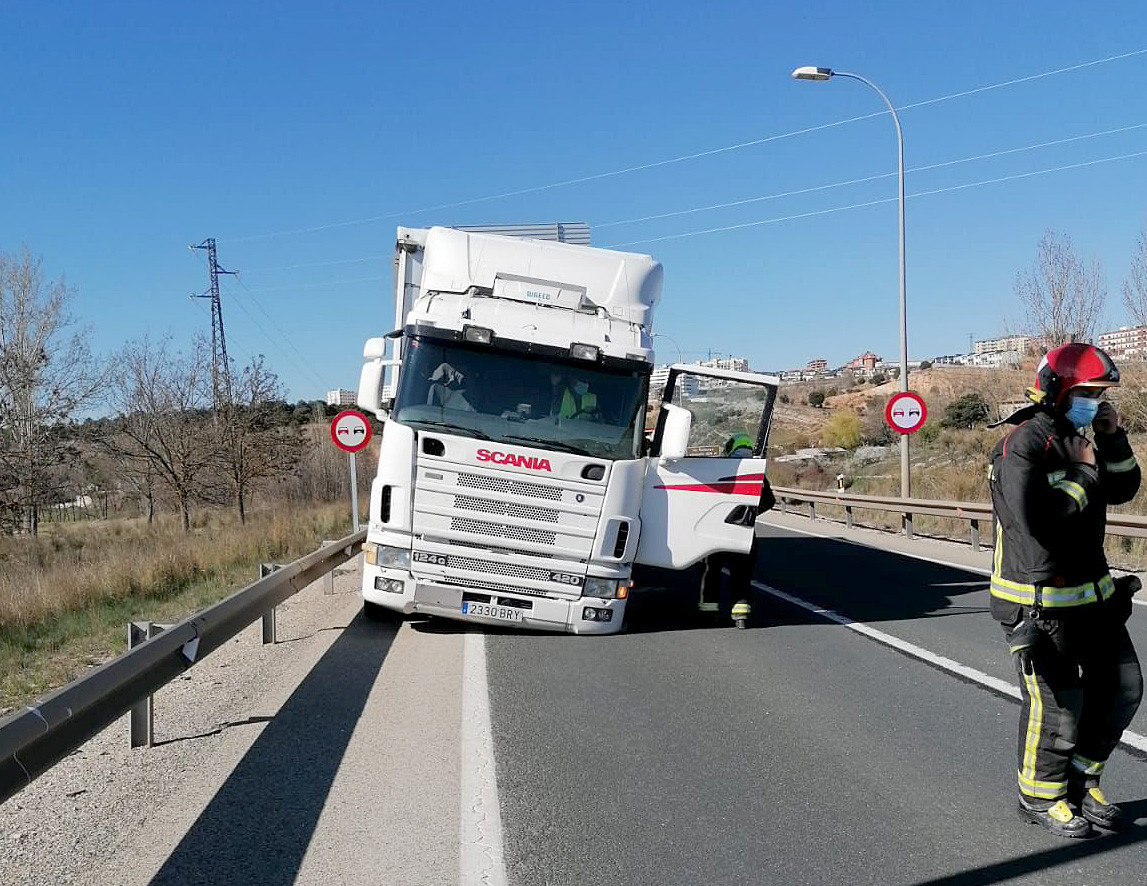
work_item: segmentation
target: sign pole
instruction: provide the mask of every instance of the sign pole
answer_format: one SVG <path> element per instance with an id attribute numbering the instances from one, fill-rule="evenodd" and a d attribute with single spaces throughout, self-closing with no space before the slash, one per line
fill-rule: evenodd
<path id="1" fill-rule="evenodd" d="M 356 410 L 347 410 L 340 411 L 333 419 L 330 428 L 331 437 L 336 446 L 348 452 L 349 470 L 351 494 L 353 530 L 357 532 L 359 528 L 359 510 L 356 453 L 368 445 L 372 436 L 371 426 L 367 416 Z"/>
<path id="2" fill-rule="evenodd" d="M 352 531 L 358 532 L 359 526 L 359 504 L 357 482 L 357 472 L 356 468 L 357 456 L 357 452 L 348 452 L 352 508 Z"/>

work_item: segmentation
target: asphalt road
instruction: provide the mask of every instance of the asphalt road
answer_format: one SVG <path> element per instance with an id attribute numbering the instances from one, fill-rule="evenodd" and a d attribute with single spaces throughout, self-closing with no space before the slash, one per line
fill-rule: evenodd
<path id="1" fill-rule="evenodd" d="M 816 884 L 946 886 L 977 884 L 1141 883 L 1147 866 L 1147 767 L 1139 754 L 1115 751 L 1104 786 L 1139 820 L 1127 833 L 1084 841 L 1064 841 L 1020 821 L 1014 809 L 1018 702 L 883 645 L 800 607 L 758 592 L 752 629 L 738 631 L 694 610 L 696 574 L 634 597 L 626 635 L 598 638 L 506 633 L 486 637 L 487 668 L 507 875 L 510 884 Z M 1015 680 L 999 629 L 987 613 L 986 579 L 975 573 L 845 543 L 763 527 L 756 576 L 761 582 L 1010 683 Z M 1137 606 L 1130 624 L 1144 650 L 1147 611 Z M 1146 732 L 1143 712 L 1131 729 Z"/>

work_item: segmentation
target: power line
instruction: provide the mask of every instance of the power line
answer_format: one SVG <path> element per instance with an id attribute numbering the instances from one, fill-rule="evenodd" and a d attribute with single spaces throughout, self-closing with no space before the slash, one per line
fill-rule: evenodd
<path id="1" fill-rule="evenodd" d="M 296 347 L 291 339 L 263 306 L 243 281 L 241 277 L 237 277 L 237 280 L 250 296 L 252 301 L 259 309 L 275 329 L 279 337 L 294 353 L 299 361 L 296 365 L 303 369 L 321 388 L 327 383 L 311 368 L 308 358 Z M 241 299 L 236 299 L 232 293 L 234 303 L 238 305 L 270 343 L 272 337 L 253 314 L 246 308 Z"/>
<path id="2" fill-rule="evenodd" d="M 869 207 L 898 201 L 896 196 L 826 209 L 744 223 L 612 244 L 606 248 L 618 248 L 690 237 L 713 233 L 718 233 L 831 214 L 837 212 Z M 910 198 L 934 195 L 1064 171 L 1128 159 L 1147 156 L 1147 150 L 1122 155 L 1006 176 L 953 186 L 924 191 L 906 195 Z"/>
<path id="3" fill-rule="evenodd" d="M 598 230 L 605 228 L 656 220 L 714 210 L 728 208 L 822 191 L 894 177 L 897 172 L 889 172 L 823 185 L 733 201 L 645 216 L 594 224 L 594 228 Z M 910 168 L 906 172 L 921 172 L 1048 147 L 1139 129 L 1147 127 L 1147 122 L 1015 148 L 997 151 L 970 157 Z"/>
<path id="4" fill-rule="evenodd" d="M 338 228 L 366 224 L 433 211 L 456 208 L 590 182 L 722 154 L 881 116 L 888 112 L 881 110 L 828 123 L 666 159 L 623 168 L 485 196 L 368 217 L 228 239 L 232 243 L 248 242 L 282 236 L 312 233 Z M 965 97 L 1146 54 L 1147 47 L 1081 63 L 933 98 L 901 106 L 896 110 L 907 110 Z"/>
<path id="5" fill-rule="evenodd" d="M 279 271 L 345 264 L 361 263 L 371 261 L 383 261 L 383 256 L 375 255 L 358 258 L 333 260 L 265 267 L 248 268 L 244 269 L 244 273 Z"/>
<path id="6" fill-rule="evenodd" d="M 247 291 L 253 293 L 288 291 L 300 289 L 321 288 L 336 285 L 369 282 L 380 282 L 386 278 L 378 276 L 349 279 L 335 280 L 323 282 L 272 287 L 261 287 L 254 289 L 248 289 Z"/>

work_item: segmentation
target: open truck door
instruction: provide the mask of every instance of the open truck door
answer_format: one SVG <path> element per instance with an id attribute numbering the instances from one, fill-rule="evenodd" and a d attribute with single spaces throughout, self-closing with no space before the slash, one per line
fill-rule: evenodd
<path id="1" fill-rule="evenodd" d="M 767 443 L 779 379 L 775 376 L 685 364 L 671 365 L 650 447 L 640 514 L 641 529 L 635 563 L 670 569 L 683 569 L 718 551 L 748 553 L 753 541 L 755 518 L 765 476 Z M 754 442 L 751 458 L 724 457 L 725 441 L 737 434 L 747 434 Z"/>

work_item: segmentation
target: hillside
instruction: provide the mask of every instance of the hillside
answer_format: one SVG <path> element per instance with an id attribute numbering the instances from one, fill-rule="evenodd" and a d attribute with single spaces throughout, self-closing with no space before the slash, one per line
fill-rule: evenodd
<path id="1" fill-rule="evenodd" d="M 944 367 L 913 371 L 909 375 L 909 387 L 923 396 L 928 404 L 931 414 L 936 415 L 950 402 L 965 393 L 979 392 L 993 408 L 1002 403 L 1022 400 L 1024 390 L 1031 382 L 1031 371 L 964 367 Z M 863 412 L 870 398 L 879 398 L 882 403 L 899 390 L 899 381 L 891 380 L 881 385 L 864 387 L 856 391 L 826 397 L 825 406 L 831 409 L 852 408 Z"/>

